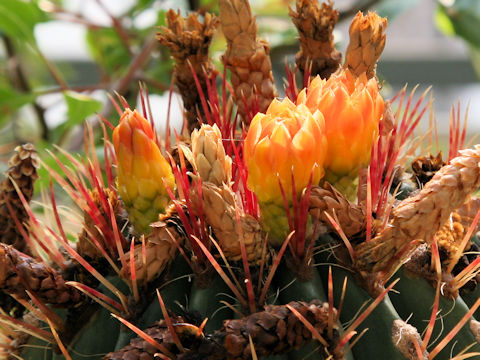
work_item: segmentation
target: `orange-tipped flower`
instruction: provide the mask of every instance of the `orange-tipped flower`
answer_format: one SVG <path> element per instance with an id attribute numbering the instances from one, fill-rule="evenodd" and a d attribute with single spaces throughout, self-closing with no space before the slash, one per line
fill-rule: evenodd
<path id="1" fill-rule="evenodd" d="M 252 120 L 244 145 L 244 157 L 248 170 L 248 186 L 257 196 L 262 212 L 262 220 L 265 228 L 270 234 L 270 242 L 277 246 L 282 243 L 288 230 L 288 224 L 285 217 L 286 213 L 284 207 L 283 198 L 279 182 L 280 181 L 288 200 L 292 199 L 292 174 L 294 178 L 297 197 L 307 185 L 312 176 L 312 184 L 317 184 L 324 173 L 323 166 L 326 153 L 326 138 L 324 132 L 324 120 L 322 114 L 317 111 L 312 114 L 304 104 L 296 105 L 286 98 L 281 102 L 274 100 L 267 110 L 266 114 L 258 113 Z"/>
<path id="2" fill-rule="evenodd" d="M 329 180 L 344 176 L 356 177 L 359 168 L 368 164 L 372 146 L 378 135 L 379 124 L 384 108 L 384 102 L 382 97 L 379 93 L 379 86 L 375 77 L 367 81 L 365 74 L 355 78 L 348 69 L 331 76 L 327 81 L 318 77 L 314 78 L 308 87 L 300 93 L 297 100 L 297 104 L 304 104 L 313 112 L 318 110 L 323 114 L 325 121 L 325 130 L 328 141 L 328 149 L 325 161 L 326 179 Z"/>
<path id="3" fill-rule="evenodd" d="M 113 141 L 117 159 L 117 183 L 118 191 L 124 203 L 135 230 L 139 233 L 150 233 L 149 223 L 158 220 L 158 214 L 163 212 L 169 200 L 169 196 L 165 187 L 165 183 L 173 190 L 175 186 L 175 181 L 170 165 L 163 156 L 154 138 L 154 133 L 148 121 L 135 110 L 126 109 L 113 133 Z"/>

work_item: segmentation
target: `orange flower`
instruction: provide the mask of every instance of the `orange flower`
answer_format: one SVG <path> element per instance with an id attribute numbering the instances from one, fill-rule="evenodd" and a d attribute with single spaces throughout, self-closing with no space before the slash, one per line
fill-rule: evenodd
<path id="1" fill-rule="evenodd" d="M 155 141 L 153 131 L 148 121 L 135 110 L 126 109 L 113 133 L 113 141 L 117 159 L 117 185 L 118 191 L 124 203 L 132 223 L 138 233 L 150 233 L 149 223 L 158 220 L 158 214 L 164 211 L 169 199 L 164 183 L 164 180 L 173 191 L 175 187 L 175 180 L 170 165 L 162 155 L 160 150 Z"/>
<path id="2" fill-rule="evenodd" d="M 260 201 L 283 201 L 279 185 L 279 179 L 287 194 L 291 193 L 291 179 L 293 171 L 297 193 L 301 192 L 308 184 L 309 178 L 313 173 L 313 184 L 318 183 L 324 172 L 323 167 L 326 143 L 324 132 L 324 121 L 321 113 L 316 112 L 312 115 L 304 105 L 295 106 L 289 99 L 285 99 L 281 102 L 274 100 L 267 110 L 266 114 L 259 113 L 253 118 L 245 141 L 244 158 L 248 168 L 248 187 L 255 192 Z"/>
<path id="3" fill-rule="evenodd" d="M 318 77 L 314 78 L 307 89 L 302 90 L 297 99 L 297 104 L 304 104 L 313 112 L 318 110 L 323 114 L 325 121 L 325 130 L 328 141 L 328 149 L 325 161 L 325 167 L 327 174 L 327 181 L 331 175 L 337 178 L 345 175 L 356 177 L 359 168 L 368 164 L 370 158 L 371 148 L 378 135 L 379 124 L 384 108 L 384 102 L 379 92 L 379 87 L 376 78 L 368 80 L 364 73 L 357 78 L 352 75 L 348 69 L 332 75 L 328 80 L 323 80 Z"/>
<path id="4" fill-rule="evenodd" d="M 264 227 L 270 234 L 270 242 L 274 245 L 280 245 L 288 232 L 288 225 L 279 180 L 289 201 L 292 197 L 292 173 L 295 181 L 296 195 L 300 196 L 301 191 L 308 185 L 311 175 L 313 184 L 317 184 L 324 173 L 323 166 L 326 153 L 326 139 L 324 133 L 324 122 L 322 114 L 317 111 L 312 114 L 304 104 L 295 105 L 289 99 L 285 99 L 281 102 L 274 100 L 267 110 L 266 114 L 258 113 L 252 120 L 244 145 L 244 158 L 248 171 L 247 185 L 256 194 L 260 204 L 262 220 Z"/>

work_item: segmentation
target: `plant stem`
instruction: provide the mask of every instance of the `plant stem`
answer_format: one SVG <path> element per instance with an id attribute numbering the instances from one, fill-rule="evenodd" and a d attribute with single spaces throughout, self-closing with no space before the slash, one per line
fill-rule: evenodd
<path id="1" fill-rule="evenodd" d="M 2 35 L 5 46 L 8 62 L 8 63 L 11 68 L 10 75 L 11 73 L 11 82 L 14 88 L 19 91 L 23 93 L 30 93 L 31 89 L 26 76 L 16 52 L 15 47 L 12 40 L 6 35 Z M 41 130 L 41 138 L 44 140 L 48 140 L 50 136 L 49 135 L 49 130 L 45 118 L 45 109 L 35 102 L 31 105 L 33 105 L 34 110 L 37 115 Z"/>

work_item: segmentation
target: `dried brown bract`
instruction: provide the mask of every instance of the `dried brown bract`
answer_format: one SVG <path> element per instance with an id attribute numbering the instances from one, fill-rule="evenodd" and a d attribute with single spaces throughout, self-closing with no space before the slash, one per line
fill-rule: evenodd
<path id="1" fill-rule="evenodd" d="M 304 75 L 310 65 L 309 74 L 312 76 L 320 75 L 321 78 L 327 79 L 331 74 L 337 70 L 340 64 L 342 56 L 340 52 L 335 49 L 334 44 L 333 30 L 338 20 L 338 11 L 334 9 L 331 1 L 320 4 L 318 0 L 296 0 L 296 10 L 290 9 L 289 14 L 300 35 L 300 49 L 296 56 L 296 64 Z"/>
<path id="2" fill-rule="evenodd" d="M 271 61 L 269 54 L 270 50 L 268 43 L 257 38 L 257 26 L 249 5 L 248 0 L 219 0 L 219 6 L 223 32 L 227 40 L 227 49 L 223 57 L 224 64 L 231 72 L 231 81 L 234 91 L 234 98 L 243 122 L 247 125 L 256 112 L 265 112 L 272 101 L 277 95 L 273 78 Z"/>
<path id="3" fill-rule="evenodd" d="M 341 193 L 337 190 L 329 183 L 325 183 L 324 187 L 312 187 L 310 197 L 309 211 L 314 221 L 318 220 L 322 224 L 331 232 L 337 232 L 325 214 L 325 212 L 333 218 L 337 217 L 340 226 L 345 234 L 351 240 L 357 238 L 361 238 L 365 239 L 366 223 L 366 212 L 363 206 L 352 203 Z"/>
<path id="4" fill-rule="evenodd" d="M 395 256 L 409 245 L 412 241 L 419 240 L 423 242 L 430 243 L 434 235 L 446 222 L 452 212 L 463 205 L 470 195 L 477 190 L 480 184 L 480 146 L 476 144 L 475 149 L 462 150 L 459 156 L 455 158 L 447 165 L 441 168 L 417 195 L 408 198 L 401 202 L 393 211 L 393 217 L 387 227 L 383 230 L 372 240 L 361 244 L 356 247 L 356 268 L 370 271 L 382 271 L 388 265 Z M 396 261 L 400 263 L 408 254 L 407 253 Z"/>
<path id="5" fill-rule="evenodd" d="M 48 304 L 67 307 L 79 303 L 83 298 L 82 294 L 76 289 L 66 284 L 65 280 L 59 272 L 43 262 L 34 259 L 27 255 L 23 254 L 12 247 L 4 244 L 0 244 L 0 290 L 4 292 L 26 300 L 30 299 L 26 291 L 27 290 L 34 294 L 41 300 Z"/>
<path id="6" fill-rule="evenodd" d="M 167 27 L 162 27 L 162 32 L 157 34 L 158 41 L 169 49 L 172 56 L 175 61 L 175 67 L 174 71 L 175 81 L 183 100 L 189 132 L 199 126 L 199 116 L 205 121 L 205 117 L 200 95 L 195 80 L 194 73 L 197 77 L 204 95 L 207 93 L 206 79 L 210 77 L 215 70 L 209 58 L 209 47 L 216 30 L 220 22 L 216 16 L 208 13 L 204 15 L 203 24 L 199 19 L 199 14 L 192 13 L 186 18 L 182 17 L 179 12 L 169 10 L 167 14 Z"/>
<path id="7" fill-rule="evenodd" d="M 440 152 L 435 156 L 430 154 L 427 156 L 421 156 L 414 159 L 411 166 L 413 173 L 412 177 L 412 181 L 422 187 L 429 181 L 430 181 L 438 170 L 447 164 L 442 158 L 442 152 Z"/>
<path id="8" fill-rule="evenodd" d="M 192 194 L 192 200 L 198 210 L 201 201 L 201 206 L 205 215 L 206 222 L 213 230 L 214 235 L 227 259 L 237 261 L 242 259 L 241 242 L 243 241 L 245 246 L 247 258 L 250 264 L 255 264 L 260 262 L 262 258 L 264 239 L 264 234 L 259 221 L 252 216 L 243 212 L 243 211 L 235 202 L 235 195 L 231 189 L 225 185 L 219 187 L 210 183 L 202 183 L 202 197 L 200 198 L 196 189 Z"/>
<path id="9" fill-rule="evenodd" d="M 172 204 L 166 209 L 166 213 L 159 215 L 159 221 L 151 224 L 152 231 L 145 239 L 145 252 L 141 243 L 135 245 L 133 257 L 135 266 L 135 273 L 137 281 L 141 284 L 146 284 L 156 279 L 171 262 L 176 257 L 178 246 L 182 245 L 186 237 L 181 220 L 174 204 Z M 127 260 L 130 260 L 130 251 L 125 255 Z M 130 271 L 130 266 L 126 269 L 127 275 Z"/>

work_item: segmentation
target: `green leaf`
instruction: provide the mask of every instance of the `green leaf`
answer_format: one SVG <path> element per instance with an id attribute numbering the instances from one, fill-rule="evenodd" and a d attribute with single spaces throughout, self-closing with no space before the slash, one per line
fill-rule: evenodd
<path id="1" fill-rule="evenodd" d="M 51 133 L 53 142 L 58 143 L 62 140 L 65 134 L 72 128 L 77 125 L 82 124 L 87 117 L 99 111 L 102 106 L 101 102 L 90 97 L 82 94 L 71 91 L 65 91 L 64 96 L 67 107 L 67 120 L 63 123 L 55 128 Z"/>
<path id="2" fill-rule="evenodd" d="M 35 42 L 34 35 L 34 28 L 37 23 L 47 21 L 48 17 L 46 13 L 40 10 L 36 1 L 6 0 L 0 0 L 0 31 L 11 37 L 21 41 L 25 41 L 33 43 Z"/>
<path id="3" fill-rule="evenodd" d="M 437 28 L 444 34 L 448 36 L 452 36 L 455 35 L 455 30 L 453 25 L 450 19 L 443 8 L 439 6 L 436 11 L 434 17 L 434 21 Z"/>
<path id="4" fill-rule="evenodd" d="M 21 93 L 14 90 L 9 87 L 4 85 L 5 86 L 0 86 L 0 128 L 10 119 L 9 115 L 10 115 L 17 110 L 23 106 L 34 101 L 36 96 L 31 93 Z"/>
<path id="5" fill-rule="evenodd" d="M 439 29 L 447 33 L 453 28 L 455 34 L 461 37 L 471 45 L 480 49 L 480 1 L 476 0 L 456 0 L 447 5 L 445 1 L 439 5 L 438 11 L 441 13 L 437 16 L 437 20 L 440 16 L 440 25 Z M 451 28 L 449 29 L 444 18 L 442 21 L 442 17 L 448 17 L 451 23 Z"/>
<path id="6" fill-rule="evenodd" d="M 384 0 L 379 3 L 375 9 L 379 15 L 383 17 L 387 17 L 389 21 L 404 12 L 415 6 L 419 3 L 419 0 Z"/>
<path id="7" fill-rule="evenodd" d="M 0 115 L 7 115 L 18 109 L 24 105 L 29 103 L 35 100 L 35 95 L 31 93 L 20 93 L 10 88 L 6 87 L 0 87 Z"/>
<path id="8" fill-rule="evenodd" d="M 480 48 L 470 47 L 470 49 L 472 64 L 477 75 L 478 79 L 480 79 Z"/>
<path id="9" fill-rule="evenodd" d="M 118 74 L 128 67 L 131 57 L 115 30 L 112 28 L 103 28 L 101 29 L 92 29 L 88 30 L 86 39 L 88 47 L 92 56 L 105 70 L 110 75 Z"/>
<path id="10" fill-rule="evenodd" d="M 77 125 L 82 123 L 85 119 L 87 117 L 99 111 L 102 106 L 102 102 L 85 95 L 71 91 L 66 91 L 64 95 L 68 110 L 67 114 L 68 118 L 67 122 L 71 125 Z"/>

